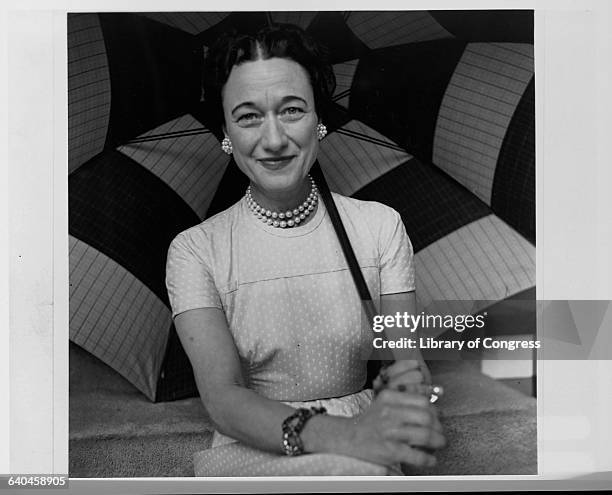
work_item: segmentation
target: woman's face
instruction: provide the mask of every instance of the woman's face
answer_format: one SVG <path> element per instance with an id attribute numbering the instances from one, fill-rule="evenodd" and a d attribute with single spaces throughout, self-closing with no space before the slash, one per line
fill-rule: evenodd
<path id="1" fill-rule="evenodd" d="M 263 194 L 297 193 L 315 160 L 318 150 L 316 127 L 318 122 L 312 88 L 306 71 L 302 66 L 291 60 L 280 58 L 271 58 L 264 60 L 249 61 L 233 67 L 223 91 L 223 106 L 226 125 L 223 129 L 232 142 L 234 159 L 239 167 Z"/>

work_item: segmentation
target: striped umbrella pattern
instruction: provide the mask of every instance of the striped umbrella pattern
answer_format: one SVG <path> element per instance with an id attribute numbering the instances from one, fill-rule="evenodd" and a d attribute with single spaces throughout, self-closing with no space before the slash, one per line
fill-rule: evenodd
<path id="1" fill-rule="evenodd" d="M 380 201 L 399 211 L 415 248 L 418 307 L 423 308 L 440 299 L 501 301 L 535 287 L 535 172 L 533 11 L 433 11 L 359 12 L 204 12 L 90 13 L 68 15 L 70 310 L 70 339 L 123 375 L 152 401 L 176 400 L 197 394 L 190 365 L 173 326 L 164 280 L 167 249 L 174 236 L 240 200 L 248 182 L 231 159 L 221 151 L 218 137 L 211 133 L 201 92 L 201 61 L 208 46 L 227 28 L 250 33 L 274 21 L 299 24 L 329 49 L 337 82 L 326 138 L 321 144 L 319 161 L 332 190 L 360 199 Z"/>

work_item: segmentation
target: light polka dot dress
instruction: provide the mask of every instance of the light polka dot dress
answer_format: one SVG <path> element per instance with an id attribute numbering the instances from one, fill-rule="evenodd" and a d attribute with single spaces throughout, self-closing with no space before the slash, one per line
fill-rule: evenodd
<path id="1" fill-rule="evenodd" d="M 297 406 L 324 405 L 330 414 L 354 416 L 371 403 L 371 390 L 362 390 L 366 377 L 366 360 L 372 348 L 372 333 L 362 316 L 360 301 L 331 222 L 321 201 L 313 218 L 303 226 L 287 229 L 281 229 L 266 225 L 254 216 L 243 199 L 227 210 L 178 235 L 169 247 L 166 280 L 173 316 L 191 309 L 216 306 L 224 311 L 237 348 L 248 387 L 269 398 Z M 414 291 L 413 250 L 399 214 L 381 203 L 362 201 L 334 194 L 335 201 L 374 301 L 379 302 L 380 294 Z M 195 476 L 377 475 L 387 474 L 391 468 L 337 455 L 316 454 L 288 457 L 255 449 L 215 432 L 212 448 L 195 454 Z"/>

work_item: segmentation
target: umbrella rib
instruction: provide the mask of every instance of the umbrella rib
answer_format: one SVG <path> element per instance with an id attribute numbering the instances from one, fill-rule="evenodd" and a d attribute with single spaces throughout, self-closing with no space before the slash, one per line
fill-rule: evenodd
<path id="1" fill-rule="evenodd" d="M 147 138 L 156 137 L 161 137 L 177 135 L 186 134 L 195 132 L 202 133 L 209 133 L 210 131 L 204 127 L 200 127 L 202 128 L 186 129 L 175 131 L 170 131 L 154 135 L 143 136 L 142 139 Z M 140 139 L 142 138 L 134 138 L 136 139 Z"/>
<path id="2" fill-rule="evenodd" d="M 177 131 L 147 136 L 130 140 L 125 144 L 137 144 L 146 142 L 173 138 L 188 137 L 196 135 L 211 133 L 208 129 L 204 128 L 181 131 Z M 406 152 L 403 148 L 388 142 L 375 138 L 366 135 L 355 131 L 351 131 L 344 129 L 337 129 L 335 132 L 378 145 L 400 152 Z"/>
<path id="3" fill-rule="evenodd" d="M 358 132 L 345 129 L 337 129 L 335 132 L 342 134 L 364 141 L 369 142 L 373 144 L 379 145 L 393 150 L 406 153 L 406 150 L 396 145 L 389 142 L 378 139 Z"/>
<path id="4" fill-rule="evenodd" d="M 332 100 L 335 102 L 344 97 L 349 95 L 351 90 L 349 89 L 342 91 L 333 96 Z"/>
<path id="5" fill-rule="evenodd" d="M 403 148 L 388 142 L 359 133 L 358 132 L 342 129 L 337 131 L 342 134 L 364 141 L 398 151 L 405 152 Z"/>
<path id="6" fill-rule="evenodd" d="M 140 137 L 130 140 L 125 144 L 133 144 L 151 141 L 167 139 L 174 138 L 187 137 L 197 135 L 210 133 L 210 130 L 203 128 L 198 129 L 194 129 L 164 133 Z"/>

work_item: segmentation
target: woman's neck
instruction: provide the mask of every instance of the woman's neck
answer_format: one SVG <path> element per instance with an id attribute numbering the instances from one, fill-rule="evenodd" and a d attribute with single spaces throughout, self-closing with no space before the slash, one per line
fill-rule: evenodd
<path id="1" fill-rule="evenodd" d="M 301 205 L 306 199 L 310 193 L 312 185 L 309 179 L 305 179 L 301 185 L 292 191 L 286 191 L 275 193 L 265 192 L 258 188 L 256 184 L 251 183 L 251 194 L 256 203 L 263 207 L 272 211 L 281 212 L 294 209 Z"/>

